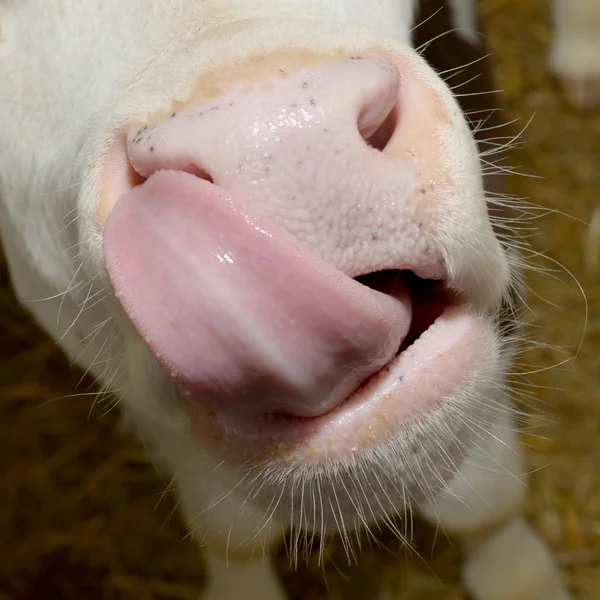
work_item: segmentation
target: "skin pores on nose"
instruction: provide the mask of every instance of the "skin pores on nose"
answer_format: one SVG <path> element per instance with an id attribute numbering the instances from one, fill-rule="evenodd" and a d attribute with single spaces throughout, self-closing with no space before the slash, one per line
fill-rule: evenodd
<path id="1" fill-rule="evenodd" d="M 436 252 L 428 231 L 432 222 L 432 203 L 427 201 L 437 181 L 432 177 L 424 180 L 430 170 L 412 149 L 402 147 L 411 141 L 396 139 L 396 132 L 383 152 L 369 146 L 360 135 L 357 122 L 367 100 L 391 85 L 401 90 L 400 75 L 396 66 L 383 59 L 346 60 L 277 77 L 260 84 L 240 84 L 238 88 L 210 102 L 174 112 L 160 122 L 131 129 L 127 137 L 128 157 L 136 171 L 145 178 L 158 170 L 170 169 L 184 171 L 210 179 L 241 203 L 247 203 L 307 244 L 322 258 L 351 276 L 383 268 L 402 268 L 439 273 L 441 258 Z M 399 101 L 400 120 L 410 120 L 412 108 Z M 356 80 L 364 83 L 357 89 Z"/>
<path id="2" fill-rule="evenodd" d="M 316 51 L 284 48 L 275 53 L 253 55 L 241 64 L 233 65 L 218 65 L 211 71 L 199 74 L 195 85 L 189 97 L 182 99 L 174 99 L 166 110 L 152 114 L 142 123 L 128 125 L 134 128 L 143 130 L 190 109 L 190 107 L 215 100 L 235 88 L 247 92 L 255 85 L 269 86 L 274 78 L 284 78 L 300 70 L 341 60 L 348 57 L 343 52 L 324 55 Z M 113 132 L 106 148 L 99 160 L 99 169 L 100 175 L 98 199 L 94 219 L 100 232 L 103 228 L 107 218 L 115 204 L 121 196 L 143 181 L 131 166 L 128 160 L 126 148 L 126 127 Z M 360 55 L 365 57 L 379 55 L 379 51 L 375 49 L 367 49 Z"/>

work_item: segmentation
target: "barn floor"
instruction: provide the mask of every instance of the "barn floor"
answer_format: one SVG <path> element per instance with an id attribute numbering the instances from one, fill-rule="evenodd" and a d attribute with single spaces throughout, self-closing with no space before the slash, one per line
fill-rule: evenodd
<path id="1" fill-rule="evenodd" d="M 107 599 L 114 600 L 161 600 L 196 599 L 203 586 L 202 561 L 172 513 L 173 499 L 160 499 L 164 486 L 139 445 L 117 433 L 115 411 L 103 416 L 101 405 L 90 414 L 91 396 L 72 396 L 77 380 L 53 345 L 29 321 L 8 291 L 6 274 L 0 265 L 0 600 Z M 519 117 L 523 126 L 532 118 L 511 158 L 520 171 L 541 177 L 511 177 L 512 191 L 550 209 L 535 223 L 540 233 L 531 240 L 536 251 L 547 251 L 548 259 L 537 263 L 553 270 L 553 274 L 531 274 L 528 321 L 537 326 L 534 337 L 545 345 L 519 357 L 523 368 L 537 387 L 537 400 L 524 401 L 533 411 L 543 411 L 545 420 L 533 419 L 537 427 L 524 434 L 532 474 L 528 514 L 556 552 L 576 599 L 600 599 L 600 362 L 600 270 L 585 267 L 596 258 L 586 245 L 587 223 L 600 203 L 600 112 L 583 117 L 567 109 L 545 69 L 545 51 L 550 38 L 546 1 L 522 2 L 515 0 L 482 0 L 489 39 L 496 56 L 498 81 L 505 92 L 506 120 Z M 459 554 L 458 546 L 424 526 L 417 535 L 421 558 L 403 552 L 398 543 L 387 539 L 388 551 L 366 551 L 359 567 L 348 567 L 339 548 L 332 547 L 326 575 L 331 598 L 371 598 L 378 585 L 384 584 L 395 590 L 397 600 L 458 600 L 465 597 L 458 584 Z M 299 574 L 284 573 L 285 582 L 295 600 L 324 598 L 327 589 L 318 567 L 313 563 Z M 589 307 L 585 340 L 575 360 L 586 319 L 584 293 Z"/>

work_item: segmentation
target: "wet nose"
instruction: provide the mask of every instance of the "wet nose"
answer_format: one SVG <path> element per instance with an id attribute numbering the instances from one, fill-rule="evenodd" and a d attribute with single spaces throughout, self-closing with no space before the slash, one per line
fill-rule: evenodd
<path id="1" fill-rule="evenodd" d="M 145 177 L 160 169 L 187 171 L 203 177 L 224 188 L 241 184 L 256 184 L 276 176 L 281 181 L 291 176 L 299 182 L 307 177 L 312 181 L 317 170 L 325 164 L 331 165 L 333 155 L 355 156 L 360 160 L 371 149 L 383 150 L 393 133 L 396 117 L 395 109 L 401 80 L 398 69 L 388 61 L 353 58 L 348 63 L 289 74 L 284 71 L 270 81 L 244 85 L 207 103 L 174 112 L 167 118 L 129 133 L 128 140 L 129 158 L 136 170 Z"/>
<path id="2" fill-rule="evenodd" d="M 415 201 L 424 202 L 413 193 L 418 186 L 419 173 L 413 165 L 400 162 L 387 147 L 397 137 L 400 121 L 414 116 L 402 106 L 400 92 L 403 80 L 397 67 L 386 59 L 356 57 L 310 69 L 290 73 L 280 70 L 269 79 L 254 83 L 243 83 L 210 101 L 187 105 L 143 128 L 132 128 L 127 135 L 128 158 L 135 170 L 145 178 L 160 170 L 184 171 L 208 180 L 232 195 L 241 204 L 247 203 L 310 246 L 318 256 L 351 276 L 385 268 L 397 268 L 398 264 L 382 264 L 382 260 L 388 252 L 380 250 L 394 246 L 396 255 L 402 255 L 403 267 L 419 269 L 422 276 L 439 274 L 440 257 L 433 253 L 424 261 L 424 232 L 415 216 Z M 416 251 L 420 254 L 418 260 L 410 260 Z"/>

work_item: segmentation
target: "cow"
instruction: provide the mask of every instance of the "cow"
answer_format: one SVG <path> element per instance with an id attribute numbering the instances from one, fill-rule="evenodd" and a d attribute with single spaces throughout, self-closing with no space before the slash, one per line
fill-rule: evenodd
<path id="1" fill-rule="evenodd" d="M 0 232 L 16 295 L 66 355 L 116 397 L 124 419 L 140 434 L 152 456 L 174 479 L 183 515 L 209 567 L 208 599 L 283 599 L 284 593 L 266 556 L 291 531 L 292 555 L 322 550 L 326 535 L 339 534 L 350 552 L 352 532 L 388 524 L 413 509 L 464 542 L 464 584 L 476 600 L 565 600 L 569 597 L 549 548 L 523 517 L 525 471 L 507 385 L 519 324 L 520 259 L 511 240 L 511 218 L 480 159 L 486 128 L 496 117 L 492 106 L 481 114 L 469 104 L 477 96 L 464 93 L 459 101 L 451 89 L 464 64 L 489 68 L 474 1 L 328 0 L 3 0 L 0 4 L 0 63 L 2 75 L 0 113 Z M 548 62 L 575 105 L 585 108 L 593 102 L 599 62 L 579 56 L 598 56 L 598 42 L 591 34 L 575 53 L 568 48 L 597 3 L 556 1 L 557 36 Z M 431 25 L 446 22 L 446 44 L 433 47 Z M 477 84 L 492 86 L 486 75 Z"/>

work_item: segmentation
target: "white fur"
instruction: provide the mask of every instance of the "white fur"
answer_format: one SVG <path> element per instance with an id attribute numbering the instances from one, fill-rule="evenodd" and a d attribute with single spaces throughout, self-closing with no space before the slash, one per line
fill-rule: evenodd
<path id="1" fill-rule="evenodd" d="M 526 487 L 524 459 L 520 451 L 518 439 L 508 402 L 501 413 L 502 405 L 498 406 L 499 412 L 496 422 L 489 428 L 490 435 L 476 441 L 457 475 L 433 501 L 424 504 L 420 507 L 421 513 L 434 524 L 439 523 L 449 532 L 466 534 L 486 528 L 490 523 L 500 522 L 519 510 L 522 504 Z"/>
<path id="2" fill-rule="evenodd" d="M 463 571 L 464 584 L 476 600 L 568 600 L 568 595 L 560 580 L 558 568 L 544 541 L 522 518 L 521 509 L 526 490 L 525 464 L 508 405 L 506 412 L 499 414 L 496 423 L 490 430 L 491 436 L 478 441 L 465 461 L 459 473 L 437 497 L 434 502 L 421 507 L 421 513 L 434 524 L 463 538 L 465 543 L 466 559 Z"/>
<path id="3" fill-rule="evenodd" d="M 97 205 L 102 159 L 111 135 L 131 122 L 142 122 L 177 99 L 189 97 L 199 72 L 232 67 L 247 56 L 285 47 L 352 52 L 375 46 L 404 55 L 448 115 L 448 124 L 438 132 L 444 152 L 444 165 L 463 193 L 443 199 L 446 219 L 439 237 L 455 285 L 485 311 L 492 311 L 510 284 L 509 265 L 487 222 L 476 149 L 458 108 L 445 85 L 409 48 L 414 6 L 409 0 L 286 0 L 17 0 L 0 3 L 0 71 L 3 77 L 0 92 L 0 228 L 17 294 L 68 355 L 119 396 L 126 413 L 163 467 L 173 475 L 188 526 L 200 544 L 232 556 L 258 554 L 278 540 L 288 525 L 307 524 L 289 513 L 298 481 L 303 477 L 310 491 L 320 481 L 337 500 L 345 482 L 338 474 L 309 467 L 288 473 L 284 483 L 273 481 L 286 472 L 273 465 L 245 474 L 208 454 L 185 429 L 185 421 L 154 358 L 122 316 L 104 273 Z M 352 464 L 351 481 L 372 488 L 360 510 L 383 504 L 387 472 L 399 498 L 392 512 L 404 513 L 411 499 L 402 500 L 406 481 L 422 477 L 423 513 L 458 533 L 467 533 L 518 509 L 522 495 L 522 468 L 503 390 L 510 352 L 498 335 L 481 358 L 481 367 L 469 388 L 381 450 L 384 458 L 369 455 L 370 462 Z M 223 556 L 208 556 L 213 579 L 208 598 L 256 597 L 277 599 L 281 593 L 270 568 L 256 558 L 250 564 L 231 563 L 229 574 L 223 574 Z M 468 562 L 466 579 L 479 600 L 491 600 L 488 582 L 496 576 L 497 548 L 505 546 L 495 538 Z M 510 532 L 510 544 L 532 540 L 533 533 L 522 527 Z M 361 520 L 347 501 L 342 513 L 350 525 Z M 471 15 L 456 4 L 459 22 L 475 23 Z M 553 592 L 559 589 L 554 574 L 541 570 Z M 264 507 L 269 498 L 278 515 L 274 519 Z M 431 491 L 452 479 L 438 495 Z M 534 554 L 544 554 L 537 539 Z M 441 443 L 448 439 L 452 454 Z"/>
<path id="4" fill-rule="evenodd" d="M 544 542 L 521 517 L 516 517 L 486 538 L 471 545 L 468 552 L 464 575 L 465 584 L 474 597 L 480 600 L 568 600 L 568 594 L 561 584 L 556 563 Z"/>

